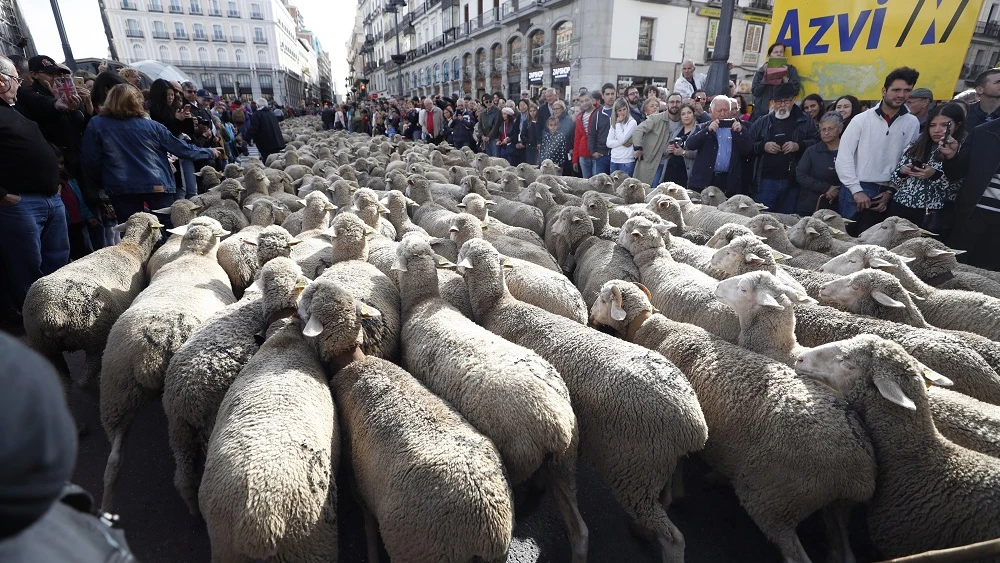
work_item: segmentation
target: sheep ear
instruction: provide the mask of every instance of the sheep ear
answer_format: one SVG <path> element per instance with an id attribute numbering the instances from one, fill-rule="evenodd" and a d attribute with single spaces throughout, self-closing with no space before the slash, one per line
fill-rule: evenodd
<path id="1" fill-rule="evenodd" d="M 485 203 L 485 205 L 489 206 L 491 205 L 495 206 L 496 204 L 496 202 L 490 200 L 486 200 Z"/>
<path id="2" fill-rule="evenodd" d="M 307 203 L 305 199 L 298 199 L 297 202 L 298 203 L 302 205 L 306 205 Z"/>
<path id="3" fill-rule="evenodd" d="M 433 256 L 435 260 L 436 267 L 444 269 L 448 269 L 452 270 L 456 269 L 457 265 L 451 262 L 440 255 L 434 254 Z"/>
<path id="4" fill-rule="evenodd" d="M 805 229 L 806 233 L 812 235 L 818 235 L 819 233 L 815 228 L 811 226 L 807 226 Z"/>
<path id="5" fill-rule="evenodd" d="M 457 264 L 458 267 L 460 267 L 468 269 L 474 269 L 474 268 L 470 260 L 466 257 Z"/>
<path id="6" fill-rule="evenodd" d="M 750 207 L 748 204 L 744 203 L 740 203 L 738 207 L 740 209 L 746 209 Z"/>
<path id="7" fill-rule="evenodd" d="M 246 244 L 254 246 L 256 246 L 259 244 L 255 241 L 251 240 L 244 240 L 243 242 Z"/>
<path id="8" fill-rule="evenodd" d="M 843 234 L 843 231 L 840 230 L 833 227 L 829 227 L 830 231 L 832 235 L 838 235 Z"/>
<path id="9" fill-rule="evenodd" d="M 397 256 L 391 268 L 391 270 L 404 272 L 408 271 L 405 262 L 401 256 Z"/>
<path id="10" fill-rule="evenodd" d="M 381 317 L 381 312 L 375 308 L 364 304 L 361 300 L 356 300 L 355 303 L 358 316 L 363 319 L 376 319 Z"/>
<path id="11" fill-rule="evenodd" d="M 623 297 L 620 289 L 617 285 L 612 285 L 611 290 L 612 295 L 611 306 L 611 318 L 616 321 L 623 321 L 627 315 L 626 311 L 622 307 L 622 301 Z"/>
<path id="12" fill-rule="evenodd" d="M 913 262 L 915 259 L 915 257 L 903 256 L 899 256 L 899 258 L 902 262 L 907 263 Z"/>
<path id="13" fill-rule="evenodd" d="M 185 235 L 188 229 L 187 225 L 182 226 L 178 227 L 167 229 L 167 232 L 181 236 Z"/>
<path id="14" fill-rule="evenodd" d="M 152 210 L 152 213 L 166 215 L 170 213 L 171 209 L 170 207 L 166 207 L 160 209 Z"/>
<path id="15" fill-rule="evenodd" d="M 764 258 L 752 253 L 745 254 L 745 262 L 752 264 L 760 264 L 765 262 Z"/>
<path id="16" fill-rule="evenodd" d="M 501 257 L 501 269 L 504 270 L 513 270 L 515 266 L 511 263 L 507 257 Z"/>
<path id="17" fill-rule="evenodd" d="M 125 232 L 127 226 L 126 223 L 119 223 L 112 228 L 113 232 L 121 233 Z"/>
<path id="18" fill-rule="evenodd" d="M 869 261 L 869 265 L 874 268 L 887 268 L 896 266 L 893 263 L 880 258 L 871 258 Z"/>
<path id="19" fill-rule="evenodd" d="M 917 227 L 904 224 L 897 224 L 896 229 L 898 231 L 901 233 L 906 233 L 915 231 L 919 230 Z"/>
<path id="20" fill-rule="evenodd" d="M 911 291 L 907 290 L 907 292 L 913 301 L 925 301 L 927 300 L 923 297 Z"/>
<path id="21" fill-rule="evenodd" d="M 288 247 L 294 246 L 301 243 L 303 241 L 296 239 L 293 238 L 287 242 Z"/>
<path id="22" fill-rule="evenodd" d="M 665 220 L 661 220 L 661 222 L 654 224 L 654 228 L 660 233 L 662 234 L 666 233 L 669 234 L 670 229 L 674 228 L 678 225 L 670 221 Z"/>
<path id="23" fill-rule="evenodd" d="M 873 377 L 873 381 L 882 396 L 891 402 L 910 410 L 916 411 L 916 406 L 914 402 L 908 398 L 899 386 L 898 382 L 885 376 Z"/>
<path id="24" fill-rule="evenodd" d="M 757 300 L 758 304 L 764 307 L 771 308 L 781 311 L 784 310 L 784 306 L 781 305 L 770 293 L 758 293 Z"/>
<path id="25" fill-rule="evenodd" d="M 954 385 L 953 381 L 928 367 L 921 362 L 917 362 L 921 370 L 922 375 L 929 381 L 928 385 L 932 384 L 944 387 L 950 387 Z"/>
<path id="26" fill-rule="evenodd" d="M 779 230 L 776 226 L 769 224 L 763 226 L 763 230 L 769 232 Z"/>
<path id="27" fill-rule="evenodd" d="M 253 206 L 251 205 L 244 205 L 244 209 L 252 211 L 253 210 Z"/>
<path id="28" fill-rule="evenodd" d="M 950 250 L 946 250 L 934 248 L 931 248 L 926 251 L 926 256 L 931 258 L 935 258 L 943 256 L 952 257 L 957 255 L 957 252 Z"/>
<path id="29" fill-rule="evenodd" d="M 258 291 L 263 292 L 265 288 L 263 279 L 259 276 L 250 286 Z"/>
<path id="30" fill-rule="evenodd" d="M 459 203 L 455 205 L 457 208 L 464 209 L 467 207 L 465 203 Z"/>
<path id="31" fill-rule="evenodd" d="M 312 315 L 309 320 L 305 326 L 302 332 L 304 336 L 312 337 L 319 336 L 323 330 L 323 326 L 316 315 Z"/>
<path id="32" fill-rule="evenodd" d="M 885 306 L 893 308 L 906 308 L 905 304 L 899 301 L 894 299 L 885 293 L 879 290 L 873 290 L 870 295 L 879 303 Z"/>
<path id="33" fill-rule="evenodd" d="M 788 255 L 772 249 L 772 256 L 776 261 L 780 261 L 789 260 L 793 258 L 792 256 Z"/>
<path id="34" fill-rule="evenodd" d="M 767 206 L 761 203 L 757 203 L 758 209 L 761 210 L 767 210 L 768 208 Z"/>

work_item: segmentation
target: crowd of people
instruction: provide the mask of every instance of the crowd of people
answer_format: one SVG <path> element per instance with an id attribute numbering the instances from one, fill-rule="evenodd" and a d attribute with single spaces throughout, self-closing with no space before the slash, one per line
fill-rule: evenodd
<path id="1" fill-rule="evenodd" d="M 584 177 L 620 171 L 652 186 L 671 181 L 698 192 L 713 184 L 729 195 L 748 194 L 774 212 L 806 214 L 827 207 L 854 221 L 852 235 L 892 215 L 904 216 L 964 252 L 964 262 L 1000 270 L 1000 256 L 989 243 L 1000 231 L 1000 69 L 988 69 L 975 79 L 975 88 L 948 100 L 936 101 L 930 89 L 918 88 L 918 70 L 897 68 L 885 77 L 881 100 L 865 101 L 846 93 L 831 103 L 814 94 L 803 97 L 797 70 L 790 64 L 776 78 L 765 65 L 754 75 L 750 104 L 731 81 L 729 95 L 707 96 L 704 76 L 687 60 L 673 89 L 602 86 L 594 92 L 581 87 L 568 105 L 551 87 L 534 100 L 526 91 L 515 101 L 495 92 L 480 98 L 436 95 L 422 100 L 366 99 L 309 110 L 320 114 L 324 128 L 463 147 L 507 160 L 512 165 L 550 160 L 565 174 Z M 192 84 L 155 80 L 144 90 L 136 69 L 102 69 L 98 75 L 77 74 L 75 94 L 62 91 L 55 84 L 71 72 L 47 56 L 0 58 L 0 234 L 6 242 L 0 248 L 0 316 L 16 317 L 31 282 L 73 259 L 117 241 L 115 227 L 137 210 L 161 208 L 198 193 L 196 170 L 209 165 L 221 170 L 255 145 L 262 159 L 284 148 L 278 121 L 307 110 L 282 108 L 266 99 L 227 102 Z M 785 47 L 777 43 L 768 50 L 771 57 L 783 57 Z"/>

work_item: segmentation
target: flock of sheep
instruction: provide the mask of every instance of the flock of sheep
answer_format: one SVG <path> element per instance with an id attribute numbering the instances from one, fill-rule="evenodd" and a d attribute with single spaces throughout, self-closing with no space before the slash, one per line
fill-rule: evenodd
<path id="1" fill-rule="evenodd" d="M 376 560 L 379 538 L 393 561 L 505 562 L 514 524 L 511 487 L 535 477 L 552 490 L 566 527 L 573 562 L 587 561 L 589 531 L 577 505 L 576 461 L 582 458 L 595 470 L 640 530 L 658 544 L 664 562 L 683 562 L 684 538 L 665 510 L 681 490 L 677 463 L 694 452 L 731 483 L 744 509 L 787 562 L 809 562 L 795 529 L 807 516 L 822 510 L 833 560 L 854 561 L 846 527 L 851 508 L 866 504 L 871 539 L 889 557 L 1000 538 L 1000 274 L 961 265 L 950 250 L 905 220 L 892 218 L 851 239 L 840 216 L 829 210 L 804 218 L 767 213 L 745 195 L 726 199 L 715 187 L 694 195 L 669 182 L 653 188 L 618 173 L 586 179 L 559 177 L 551 162 L 517 166 L 470 151 L 323 130 L 315 117 L 285 121 L 286 150 L 267 159 L 200 173 L 208 192 L 152 214 L 138 213 L 120 226 L 122 242 L 76 261 L 33 284 L 23 309 L 28 340 L 69 378 L 63 351 L 83 350 L 87 357 L 79 385 L 99 389 L 101 421 L 112 445 L 104 477 L 103 510 L 115 510 L 115 481 L 126 460 L 122 441 L 139 406 L 162 396 L 176 468 L 175 486 L 192 513 L 205 517 L 215 562 L 337 560 L 336 471 L 345 462 L 365 515 L 370 561 Z M 159 246 L 167 215 L 171 236 Z"/>

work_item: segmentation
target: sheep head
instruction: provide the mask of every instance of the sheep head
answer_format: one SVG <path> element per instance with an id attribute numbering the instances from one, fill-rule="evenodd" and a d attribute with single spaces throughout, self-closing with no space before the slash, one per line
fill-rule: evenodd
<path id="1" fill-rule="evenodd" d="M 641 284 L 632 283 L 619 280 L 610 280 L 603 285 L 591 309 L 590 318 L 591 324 L 610 327 L 620 335 L 626 335 L 629 324 L 639 314 L 645 312 L 655 312 L 654 307 L 650 304 L 650 291 Z"/>
<path id="2" fill-rule="evenodd" d="M 382 315 L 378 310 L 356 299 L 346 290 L 331 280 L 323 278 L 319 278 L 305 288 L 299 300 L 298 314 L 304 322 L 303 335 L 311 338 L 323 360 L 328 361 L 338 356 L 350 353 L 362 344 L 364 336 L 362 322 L 367 319 L 377 319 Z"/>
<path id="3" fill-rule="evenodd" d="M 731 197 L 717 206 L 719 210 L 740 215 L 747 217 L 754 217 L 758 215 L 760 210 L 757 203 L 748 196 L 740 194 Z"/>
<path id="4" fill-rule="evenodd" d="M 863 244 L 870 244 L 890 248 L 897 246 L 905 240 L 919 237 L 923 234 L 934 235 L 928 231 L 922 229 L 908 220 L 897 216 L 891 216 L 862 232 L 858 237 L 858 241 Z"/>
<path id="5" fill-rule="evenodd" d="M 719 188 L 715 186 L 708 186 L 703 189 L 700 195 L 701 197 L 701 203 L 704 205 L 719 206 L 728 200 L 724 192 Z"/>
<path id="6" fill-rule="evenodd" d="M 719 227 L 715 232 L 711 238 L 707 241 L 706 246 L 718 249 L 722 248 L 728 244 L 737 237 L 745 235 L 756 236 L 750 228 L 744 225 L 733 223 L 726 223 Z"/>
<path id="7" fill-rule="evenodd" d="M 961 254 L 966 251 L 951 249 L 936 239 L 925 237 L 908 239 L 892 249 L 893 253 L 900 256 L 913 259 L 909 266 L 919 278 L 926 279 L 952 271 L 958 268 L 957 255 Z"/>
<path id="8" fill-rule="evenodd" d="M 880 268 L 889 270 L 902 267 L 914 259 L 899 256 L 880 246 L 865 244 L 861 244 L 851 248 L 845 253 L 826 262 L 818 271 L 842 275 L 852 274 L 866 268 Z"/>
<path id="9" fill-rule="evenodd" d="M 773 273 L 765 271 L 755 271 L 732 277 L 722 281 L 718 284 L 714 293 L 716 298 L 733 309 L 741 319 L 753 316 L 763 309 L 769 309 L 783 311 L 795 304 L 816 303 L 811 298 L 779 280 Z"/>
<path id="10" fill-rule="evenodd" d="M 649 200 L 646 209 L 652 211 L 659 217 L 664 220 L 669 221 L 682 228 L 685 226 L 683 215 L 678 202 L 671 197 L 661 193 L 655 195 Z"/>
<path id="11" fill-rule="evenodd" d="M 461 203 L 456 206 L 484 222 L 488 219 L 488 211 L 487 206 L 496 204 L 494 202 L 487 200 L 482 196 L 476 193 L 470 193 L 465 195 Z"/>
<path id="12" fill-rule="evenodd" d="M 900 321 L 923 327 L 927 324 L 914 304 L 911 296 L 897 278 L 886 272 L 870 269 L 864 269 L 858 272 L 832 280 L 822 285 L 819 296 L 821 303 L 831 305 L 839 309 L 856 314 L 896 321 Z"/>
<path id="13" fill-rule="evenodd" d="M 776 273 L 776 264 L 775 255 L 781 255 L 769 247 L 754 234 L 737 236 L 725 246 L 717 250 L 712 256 L 711 265 L 731 276 L 739 275 L 754 271 L 765 271 Z"/>
<path id="14" fill-rule="evenodd" d="M 326 232 L 331 238 L 333 259 L 334 263 L 350 260 L 368 261 L 369 252 L 367 241 L 368 237 L 373 236 L 376 232 L 355 215 L 348 213 L 343 213 L 336 216 L 331 226 Z"/>
<path id="15" fill-rule="evenodd" d="M 634 256 L 643 251 L 656 248 L 665 248 L 664 238 L 670 236 L 669 230 L 674 224 L 660 222 L 656 223 L 643 216 L 633 216 L 626 221 L 621 228 L 619 235 L 618 244 L 622 246 Z"/>
<path id="16" fill-rule="evenodd" d="M 831 248 L 833 236 L 833 232 L 827 224 L 820 220 L 813 217 L 804 217 L 797 222 L 793 227 L 787 231 L 787 236 L 791 243 L 798 248 L 816 251 L 823 253 L 828 253 Z"/>
<path id="17" fill-rule="evenodd" d="M 218 221 L 209 217 L 197 217 L 186 225 L 169 229 L 169 233 L 182 236 L 181 245 L 182 252 L 188 252 L 205 255 L 217 250 L 221 238 L 230 235 L 229 231 L 224 230 Z"/>
<path id="18" fill-rule="evenodd" d="M 277 225 L 273 225 L 265 228 L 258 236 L 256 242 L 249 240 L 243 241 L 249 245 L 257 246 L 257 254 L 258 266 L 263 266 L 271 260 L 278 257 L 289 257 L 291 252 L 291 248 L 301 242 L 288 233 L 285 229 Z"/>

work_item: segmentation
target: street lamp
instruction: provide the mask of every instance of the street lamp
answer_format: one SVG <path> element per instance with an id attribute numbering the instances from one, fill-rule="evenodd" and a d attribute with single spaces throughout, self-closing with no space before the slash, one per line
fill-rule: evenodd
<path id="1" fill-rule="evenodd" d="M 406 0 L 390 0 L 384 11 L 394 14 L 396 54 L 391 55 L 391 59 L 397 66 L 397 87 L 399 99 L 403 98 L 402 64 L 406 59 L 405 55 L 401 54 L 400 48 L 398 15 L 400 7 L 406 6 Z"/>
<path id="2" fill-rule="evenodd" d="M 723 95 L 729 95 L 729 70 L 728 61 L 730 56 L 731 34 L 735 0 L 722 0 L 720 11 L 720 16 L 712 62 L 705 84 L 705 89 L 710 96 Z"/>

